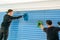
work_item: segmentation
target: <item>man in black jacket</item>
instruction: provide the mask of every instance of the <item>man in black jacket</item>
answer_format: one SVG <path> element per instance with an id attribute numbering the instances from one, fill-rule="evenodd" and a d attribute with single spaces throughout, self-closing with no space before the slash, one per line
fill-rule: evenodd
<path id="1" fill-rule="evenodd" d="M 39 23 L 41 25 L 39 25 L 42 30 L 44 30 L 45 33 L 46 31 L 47 36 L 47 40 L 59 40 L 58 32 L 60 31 L 60 27 L 56 27 L 52 26 L 52 21 L 51 20 L 47 20 L 46 23 L 48 27 L 49 28 L 44 28 L 43 24 Z"/>
<path id="2" fill-rule="evenodd" d="M 7 40 L 8 36 L 9 27 L 13 19 L 18 19 L 24 17 L 22 16 L 15 17 L 11 16 L 13 15 L 13 10 L 11 9 L 10 8 L 7 12 L 7 13 L 4 17 L 3 21 L 1 25 L 0 36 L 0 40 L 5 39 L 3 40 Z"/>

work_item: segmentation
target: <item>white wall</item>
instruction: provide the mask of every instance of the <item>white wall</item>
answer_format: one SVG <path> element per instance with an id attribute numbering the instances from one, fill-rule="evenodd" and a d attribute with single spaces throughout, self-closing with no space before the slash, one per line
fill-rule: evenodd
<path id="1" fill-rule="evenodd" d="M 0 4 L 8 4 L 15 3 L 19 3 L 30 2 L 42 1 L 51 1 L 49 0 L 0 0 Z"/>
<path id="2" fill-rule="evenodd" d="M 60 9 L 60 1 L 48 1 L 44 2 L 32 2 L 26 3 L 22 3 L 10 4 L 6 4 L 0 5 L 0 11 L 7 11 L 9 9 L 18 10 L 16 11 L 21 11 L 28 10 L 26 11 L 31 10 L 41 10 L 54 9 Z"/>

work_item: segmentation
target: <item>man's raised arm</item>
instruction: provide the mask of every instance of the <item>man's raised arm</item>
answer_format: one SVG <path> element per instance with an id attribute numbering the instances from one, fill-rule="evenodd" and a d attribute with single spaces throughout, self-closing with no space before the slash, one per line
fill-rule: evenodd
<path id="1" fill-rule="evenodd" d="M 23 17 L 24 16 L 20 16 L 16 17 L 10 17 L 13 19 L 18 19 Z"/>

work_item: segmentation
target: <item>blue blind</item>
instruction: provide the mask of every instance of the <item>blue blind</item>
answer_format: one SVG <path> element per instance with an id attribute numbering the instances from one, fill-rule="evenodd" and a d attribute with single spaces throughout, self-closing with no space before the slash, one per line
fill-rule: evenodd
<path id="1" fill-rule="evenodd" d="M 57 24 L 58 21 L 60 21 L 60 10 L 37 10 L 33 11 L 16 11 L 14 14 L 14 16 L 24 15 L 22 14 L 27 13 L 29 16 L 29 20 L 28 21 L 24 21 L 23 18 L 19 19 L 13 20 L 10 26 L 9 33 L 8 40 L 47 40 L 47 37 L 45 32 L 39 28 L 37 26 L 37 22 L 38 20 L 42 20 L 44 22 L 44 26 L 47 27 L 46 22 L 46 20 L 52 20 L 53 22 L 54 27 L 55 26 L 59 26 Z M 0 15 L 1 19 L 0 17 L 0 24 L 2 21 L 3 17 L 4 13 L 3 15 L 4 12 L 2 12 L 0 13 L 1 17 Z M 60 36 L 60 32 L 59 35 Z M 59 38 L 60 38 L 60 37 L 59 37 Z"/>
<path id="2" fill-rule="evenodd" d="M 18 40 L 20 39 L 21 40 L 47 40 L 47 37 L 45 32 L 42 31 L 44 30 L 41 30 L 41 29 L 37 27 L 37 22 L 38 20 L 42 20 L 44 22 L 44 26 L 47 27 L 46 22 L 46 20 L 52 20 L 53 22 L 54 27 L 55 26 L 59 26 L 57 24 L 58 21 L 60 21 L 60 10 L 38 10 L 36 11 L 23 11 L 27 13 L 28 13 L 29 17 L 29 20 L 27 21 L 21 20 L 19 23 L 19 27 L 18 36 Z M 24 12 L 19 12 L 22 13 Z"/>

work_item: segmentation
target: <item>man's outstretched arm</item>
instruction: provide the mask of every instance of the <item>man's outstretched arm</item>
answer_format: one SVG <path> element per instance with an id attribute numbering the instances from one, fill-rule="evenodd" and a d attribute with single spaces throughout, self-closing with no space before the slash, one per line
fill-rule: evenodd
<path id="1" fill-rule="evenodd" d="M 18 19 L 23 17 L 24 16 L 20 16 L 16 17 L 10 17 L 13 19 Z"/>
<path id="2" fill-rule="evenodd" d="M 60 27 L 58 27 L 54 28 L 58 31 L 60 31 Z"/>
<path id="3" fill-rule="evenodd" d="M 47 28 L 44 28 L 44 27 L 41 23 L 40 28 L 45 32 L 47 32 Z"/>

